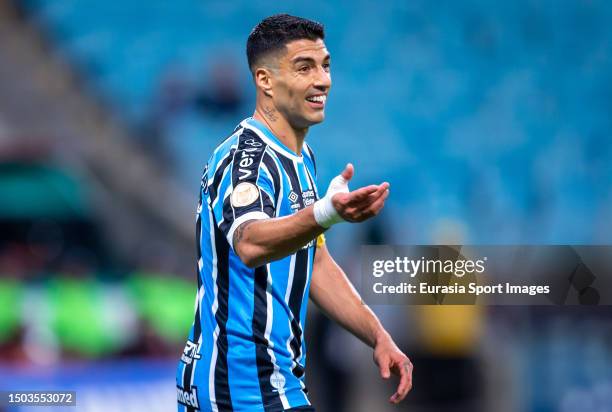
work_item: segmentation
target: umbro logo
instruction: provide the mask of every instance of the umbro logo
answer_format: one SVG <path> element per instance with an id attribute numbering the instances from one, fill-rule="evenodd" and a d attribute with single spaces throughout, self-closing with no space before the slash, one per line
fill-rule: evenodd
<path id="1" fill-rule="evenodd" d="M 288 196 L 288 199 L 293 203 L 294 203 L 298 200 L 299 196 L 293 191 L 292 190 Z"/>

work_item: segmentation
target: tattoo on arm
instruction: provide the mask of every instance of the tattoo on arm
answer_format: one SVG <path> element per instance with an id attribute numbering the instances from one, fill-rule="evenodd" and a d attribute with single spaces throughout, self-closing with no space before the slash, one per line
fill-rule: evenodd
<path id="1" fill-rule="evenodd" d="M 265 115 L 271 122 L 275 122 L 278 118 L 276 114 L 276 110 L 274 108 L 263 106 L 263 111 Z"/>
<path id="2" fill-rule="evenodd" d="M 249 220 L 239 225 L 236 229 L 234 233 L 233 238 L 234 248 L 238 245 L 243 238 L 244 237 L 244 233 L 247 227 L 254 222 L 256 221 L 254 220 Z"/>

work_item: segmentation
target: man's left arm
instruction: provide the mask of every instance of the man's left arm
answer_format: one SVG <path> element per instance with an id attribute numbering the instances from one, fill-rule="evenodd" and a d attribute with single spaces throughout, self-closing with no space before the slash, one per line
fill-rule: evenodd
<path id="1" fill-rule="evenodd" d="M 331 256 L 325 244 L 317 247 L 310 290 L 310 297 L 317 306 L 330 318 L 374 349 L 373 358 L 379 369 L 382 378 L 389 379 L 391 372 L 400 377 L 400 381 L 395 393 L 390 397 L 389 401 L 396 404 L 403 400 L 412 387 L 412 364 L 406 355 L 399 349 L 372 310 L 364 303 L 344 272 Z"/>

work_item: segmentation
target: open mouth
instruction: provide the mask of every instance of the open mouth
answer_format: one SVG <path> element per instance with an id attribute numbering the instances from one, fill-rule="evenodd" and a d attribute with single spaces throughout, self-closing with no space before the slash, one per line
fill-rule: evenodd
<path id="1" fill-rule="evenodd" d="M 311 107 L 316 108 L 324 108 L 327 97 L 326 95 L 317 95 L 315 96 L 311 96 L 304 99 L 308 102 Z"/>

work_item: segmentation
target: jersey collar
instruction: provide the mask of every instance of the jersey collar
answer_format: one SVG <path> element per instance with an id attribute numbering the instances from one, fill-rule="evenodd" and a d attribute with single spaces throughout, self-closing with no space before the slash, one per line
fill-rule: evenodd
<path id="1" fill-rule="evenodd" d="M 252 117 L 250 117 L 241 122 L 241 125 L 255 131 L 258 135 L 261 138 L 270 146 L 277 151 L 289 158 L 301 162 L 303 161 L 304 145 L 302 149 L 302 155 L 298 156 L 275 136 L 269 128 L 261 122 Z"/>

